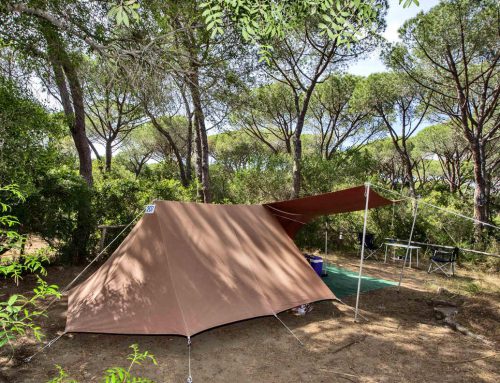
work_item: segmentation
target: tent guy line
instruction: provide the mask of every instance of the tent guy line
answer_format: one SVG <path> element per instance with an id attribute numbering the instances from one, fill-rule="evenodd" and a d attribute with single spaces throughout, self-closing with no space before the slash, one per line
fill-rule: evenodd
<path id="1" fill-rule="evenodd" d="M 402 282 L 404 270 L 408 256 L 410 251 L 411 241 L 412 240 L 415 226 L 418 212 L 418 201 L 419 203 L 418 199 L 415 203 L 414 208 L 413 220 L 407 246 L 404 260 L 402 263 L 400 276 L 398 286 L 398 292 L 400 292 L 400 290 Z"/>
<path id="2" fill-rule="evenodd" d="M 366 234 L 367 226 L 368 211 L 369 203 L 370 185 L 368 182 L 365 186 L 365 203 L 364 220 L 362 236 L 361 251 L 360 263 L 359 268 L 358 281 L 356 301 L 355 310 L 355 316 L 354 321 L 357 322 L 359 303 L 360 294 L 361 286 L 361 280 L 363 265 L 365 245 Z"/>
<path id="3" fill-rule="evenodd" d="M 93 263 L 99 259 L 103 253 L 128 229 L 140 216 L 144 214 L 144 208 L 123 228 L 124 229 L 120 232 L 98 253 L 80 273 L 61 290 L 61 294 L 65 294 L 72 285 L 88 270 Z M 55 297 L 43 308 L 41 312 L 43 313 L 59 298 Z"/>
<path id="4" fill-rule="evenodd" d="M 487 226 L 494 228 L 498 230 L 500 228 L 496 226 L 459 213 L 454 212 L 426 202 L 419 198 L 405 196 L 397 192 L 369 182 L 365 182 L 365 205 L 364 220 L 362 242 L 360 257 L 359 273 L 358 278 L 358 287 L 356 299 L 355 317 L 355 321 L 357 321 L 359 297 L 360 295 L 361 280 L 364 256 L 364 252 L 366 236 L 366 231 L 369 203 L 369 198 L 371 187 L 376 188 L 401 196 L 403 198 L 399 200 L 393 200 L 392 203 L 401 202 L 405 200 L 409 200 L 415 202 L 413 220 L 404 261 L 403 259 L 398 286 L 398 292 L 400 291 L 405 267 L 409 253 L 409 247 L 412 242 L 412 238 L 417 217 L 418 204 L 426 205 L 444 212 Z"/>
<path id="5" fill-rule="evenodd" d="M 411 240 L 411 244 L 427 246 L 428 247 L 434 248 L 453 249 L 458 246 L 448 246 L 435 244 L 431 243 L 415 241 Z M 476 250 L 458 247 L 460 251 L 467 252 L 469 252 L 477 254 L 489 256 L 496 257 L 500 258 L 499 254 L 484 252 Z M 390 240 L 400 242 L 404 242 L 408 241 L 406 239 L 392 238 L 385 238 L 386 240 Z"/>
<path id="6" fill-rule="evenodd" d="M 396 194 L 402 198 L 401 200 L 397 200 L 393 202 L 398 202 L 404 200 L 410 200 L 419 201 L 419 203 L 423 204 L 453 215 L 457 216 L 461 218 L 466 219 L 485 226 L 488 226 L 497 230 L 500 230 L 500 227 L 474 218 L 443 208 L 430 203 L 424 201 L 419 197 L 414 197 L 406 196 L 396 191 L 385 188 L 376 184 L 371 184 L 372 187 L 375 188 L 386 191 L 391 193 Z"/>

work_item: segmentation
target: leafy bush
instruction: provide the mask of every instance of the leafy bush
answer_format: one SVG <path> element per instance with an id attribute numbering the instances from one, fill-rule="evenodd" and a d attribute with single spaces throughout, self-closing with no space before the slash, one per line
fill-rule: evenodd
<path id="1" fill-rule="evenodd" d="M 43 336 L 40 328 L 34 321 L 39 317 L 45 315 L 44 311 L 38 308 L 40 302 L 49 297 L 59 298 L 61 296 L 56 285 L 49 285 L 37 274 L 46 275 L 46 270 L 42 265 L 42 261 L 47 261 L 47 259 L 35 256 L 23 257 L 22 262 L 15 262 L 8 265 L 0 265 L 0 274 L 6 277 L 12 278 L 16 280 L 25 272 L 35 273 L 37 276 L 37 285 L 33 290 L 33 295 L 29 296 L 18 294 L 13 294 L 5 301 L 0 302 L 0 347 L 10 344 L 13 352 L 14 351 L 12 343 L 17 337 L 26 335 L 29 331 L 39 342 Z"/>
<path id="2" fill-rule="evenodd" d="M 148 351 L 140 352 L 137 344 L 134 344 L 129 347 L 134 351 L 126 357 L 131 362 L 127 368 L 123 367 L 113 367 L 106 369 L 106 370 L 101 380 L 105 383 L 154 383 L 153 381 L 147 378 L 135 376 L 131 372 L 134 367 L 140 365 L 147 360 L 151 361 L 154 365 L 158 365 L 154 355 Z M 70 377 L 64 369 L 56 365 L 59 375 L 46 383 L 79 383 L 75 380 L 70 378 Z"/>
<path id="3" fill-rule="evenodd" d="M 8 185 L 0 188 L 0 254 L 12 248 L 17 247 L 17 248 L 21 247 L 25 240 L 25 237 L 19 234 L 14 228 L 19 225 L 19 221 L 17 217 L 6 213 L 11 213 L 12 207 L 6 202 L 14 198 L 23 202 L 24 197 L 20 192 L 17 185 Z"/>
<path id="4" fill-rule="evenodd" d="M 291 176 L 291 158 L 287 155 L 283 154 L 275 155 L 263 155 L 257 154 L 251 158 L 248 164 L 244 167 L 239 167 L 232 171 L 225 166 L 218 164 L 212 165 L 210 169 L 212 180 L 214 200 L 221 203 L 258 203 L 275 201 L 289 198 L 290 194 Z"/>
<path id="5" fill-rule="evenodd" d="M 76 242 L 84 235 L 77 232 L 78 227 L 86 227 L 91 233 L 96 225 L 95 218 L 92 211 L 89 211 L 89 202 L 92 196 L 93 192 L 76 172 L 68 167 L 62 166 L 57 169 L 52 169 L 35 180 L 36 190 L 26 197 L 26 203 L 17 207 L 15 211 L 23 225 L 24 232 L 37 233 L 54 248 L 57 249 L 63 260 L 69 260 L 76 251 L 75 247 L 80 246 Z M 90 242 L 87 246 L 93 246 Z"/>
<path id="6" fill-rule="evenodd" d="M 47 298 L 52 297 L 59 298 L 60 294 L 56 285 L 48 285 L 39 275 L 46 275 L 46 270 L 43 264 L 49 260 L 44 249 L 33 255 L 25 255 L 18 261 L 7 260 L 0 263 L 0 275 L 5 278 L 12 279 L 17 284 L 24 273 L 34 273 L 37 277 L 37 286 L 33 289 L 33 293 L 30 297 L 23 294 L 13 294 L 4 301 L 0 301 L 0 348 L 8 344 L 14 353 L 14 348 L 12 342 L 19 337 L 31 333 L 37 340 L 41 340 L 42 336 L 41 329 L 35 322 L 36 318 L 44 315 L 44 311 L 38 308 L 40 302 Z M 0 219 L 1 224 L 15 224 L 18 222 L 16 218 L 12 216 L 1 214 Z M 15 186 L 10 186 L 1 188 L 2 192 L 9 192 L 19 198 L 23 198 L 19 191 Z M 9 239 L 17 239 L 18 235 L 13 230 L 9 230 L 5 236 Z M 1 199 L 0 203 L 3 212 L 8 211 L 11 206 Z M 12 247 L 12 242 L 8 241 L 3 245 Z"/>

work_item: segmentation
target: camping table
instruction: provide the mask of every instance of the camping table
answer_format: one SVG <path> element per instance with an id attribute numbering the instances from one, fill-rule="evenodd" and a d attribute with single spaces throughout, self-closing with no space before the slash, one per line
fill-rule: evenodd
<path id="1" fill-rule="evenodd" d="M 385 248 L 384 264 L 385 262 L 386 264 L 388 249 L 390 247 L 392 247 L 393 253 L 393 258 L 395 255 L 396 248 L 409 249 L 409 266 L 411 269 L 411 263 L 413 250 L 416 250 L 417 262 L 417 269 L 419 265 L 419 252 L 421 248 L 422 247 L 410 245 L 402 243 L 398 243 L 386 242 L 385 244 L 384 242 Z"/>

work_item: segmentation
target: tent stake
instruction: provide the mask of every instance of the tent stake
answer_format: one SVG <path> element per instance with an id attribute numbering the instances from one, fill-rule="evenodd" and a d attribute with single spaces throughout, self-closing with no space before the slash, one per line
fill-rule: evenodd
<path id="1" fill-rule="evenodd" d="M 193 381 L 191 373 L 191 341 L 190 336 L 187 337 L 188 355 L 188 377 L 186 382 L 188 383 L 192 383 Z"/>
<path id="2" fill-rule="evenodd" d="M 410 249 L 413 234 L 417 216 L 418 204 L 418 199 L 415 199 L 415 206 L 414 211 L 413 220 L 407 247 L 403 264 L 401 270 L 398 287 L 398 294 L 400 291 L 400 289 L 403 277 L 404 269 L 406 264 Z"/>
<path id="3" fill-rule="evenodd" d="M 355 316 L 354 321 L 357 322 L 359 302 L 361 283 L 362 272 L 364 256 L 365 243 L 366 233 L 367 221 L 369 201 L 370 183 L 365 183 L 365 205 L 364 220 L 362 240 L 361 249 L 360 263 L 359 270 L 358 281 L 356 301 L 355 312 Z"/>

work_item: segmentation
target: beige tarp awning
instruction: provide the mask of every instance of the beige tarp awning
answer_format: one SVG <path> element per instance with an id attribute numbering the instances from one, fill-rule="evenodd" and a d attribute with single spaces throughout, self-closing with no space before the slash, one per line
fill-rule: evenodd
<path id="1" fill-rule="evenodd" d="M 298 305 L 315 301 L 336 298 L 312 269 L 278 221 L 263 205 L 221 205 L 157 201 L 154 214 L 145 214 L 112 256 L 86 281 L 69 291 L 66 331 L 135 334 L 176 334 L 190 336 L 213 327 L 245 319 L 275 314 Z"/>

